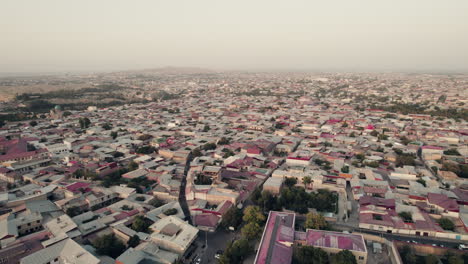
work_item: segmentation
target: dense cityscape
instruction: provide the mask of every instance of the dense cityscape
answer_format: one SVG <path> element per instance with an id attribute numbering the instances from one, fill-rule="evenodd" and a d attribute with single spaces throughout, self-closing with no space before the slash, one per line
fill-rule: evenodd
<path id="1" fill-rule="evenodd" d="M 310 263 L 450 263 L 468 263 L 468 74 L 356 73 L 219 71 L 191 68 L 161 68 L 163 69 L 104 73 L 7 77 L 0 78 L 0 205 L 0 263 L 42 264 L 59 263 L 117 264 L 172 263 L 253 263 L 257 264 Z"/>

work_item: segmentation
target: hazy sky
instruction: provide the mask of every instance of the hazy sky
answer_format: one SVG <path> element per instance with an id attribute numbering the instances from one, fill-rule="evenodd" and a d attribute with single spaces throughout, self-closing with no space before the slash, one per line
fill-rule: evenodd
<path id="1" fill-rule="evenodd" d="M 4 0 L 0 0 L 0 72 L 31 72 L 115 70 L 149 68 L 165 66 L 191 66 L 218 69 L 296 69 L 329 70 L 429 70 L 449 70 L 468 71 L 468 0 L 239 0 Z"/>

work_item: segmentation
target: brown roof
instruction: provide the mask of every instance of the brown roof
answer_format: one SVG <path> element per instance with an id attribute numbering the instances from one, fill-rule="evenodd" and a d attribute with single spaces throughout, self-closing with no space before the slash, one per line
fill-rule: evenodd
<path id="1" fill-rule="evenodd" d="M 168 223 L 161 231 L 161 233 L 165 235 L 172 236 L 176 234 L 181 230 L 178 226 L 173 223 Z"/>

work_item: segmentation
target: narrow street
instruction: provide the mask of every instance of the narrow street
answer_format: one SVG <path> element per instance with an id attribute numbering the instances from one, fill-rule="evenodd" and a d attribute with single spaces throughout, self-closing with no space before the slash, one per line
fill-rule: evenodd
<path id="1" fill-rule="evenodd" d="M 346 189 L 347 200 L 351 202 L 351 212 L 346 223 L 358 226 L 357 225 L 359 221 L 359 215 L 358 210 L 359 212 L 359 206 L 357 201 L 355 199 L 354 201 L 352 190 L 350 185 L 348 185 L 347 184 Z"/>
<path id="2" fill-rule="evenodd" d="M 192 224 L 191 216 L 189 208 L 187 204 L 185 191 L 187 182 L 187 175 L 190 169 L 190 164 L 193 158 L 192 152 L 190 152 L 187 158 L 187 159 L 184 170 L 184 174 L 182 178 L 179 193 L 179 203 L 183 211 L 185 216 L 185 220 L 187 220 L 189 224 L 193 225 Z"/>
<path id="3" fill-rule="evenodd" d="M 389 240 L 408 241 L 415 241 L 421 244 L 426 244 L 433 245 L 431 244 L 443 245 L 444 247 L 455 248 L 463 241 L 459 241 L 455 240 L 432 237 L 426 237 L 407 235 L 396 234 L 364 229 L 359 228 L 353 225 L 347 224 L 337 224 L 339 223 L 331 225 L 336 229 L 345 231 L 365 233 L 380 236 L 385 238 Z"/>
<path id="4" fill-rule="evenodd" d="M 220 250 L 224 251 L 227 247 L 230 242 L 239 238 L 241 236 L 236 232 L 232 232 L 220 229 L 213 233 L 201 231 L 196 241 L 198 246 L 198 250 L 197 254 L 201 257 L 202 261 L 201 263 L 206 264 L 213 264 L 218 262 L 215 258 L 216 252 Z M 207 246 L 203 248 L 203 247 L 203 246 L 207 240 Z"/>

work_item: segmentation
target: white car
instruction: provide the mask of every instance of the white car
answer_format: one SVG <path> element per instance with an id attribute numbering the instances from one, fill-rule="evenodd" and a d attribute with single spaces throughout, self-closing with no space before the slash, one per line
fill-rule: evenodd
<path id="1" fill-rule="evenodd" d="M 461 250 L 468 250 L 468 246 L 463 244 L 460 244 L 458 248 Z"/>

